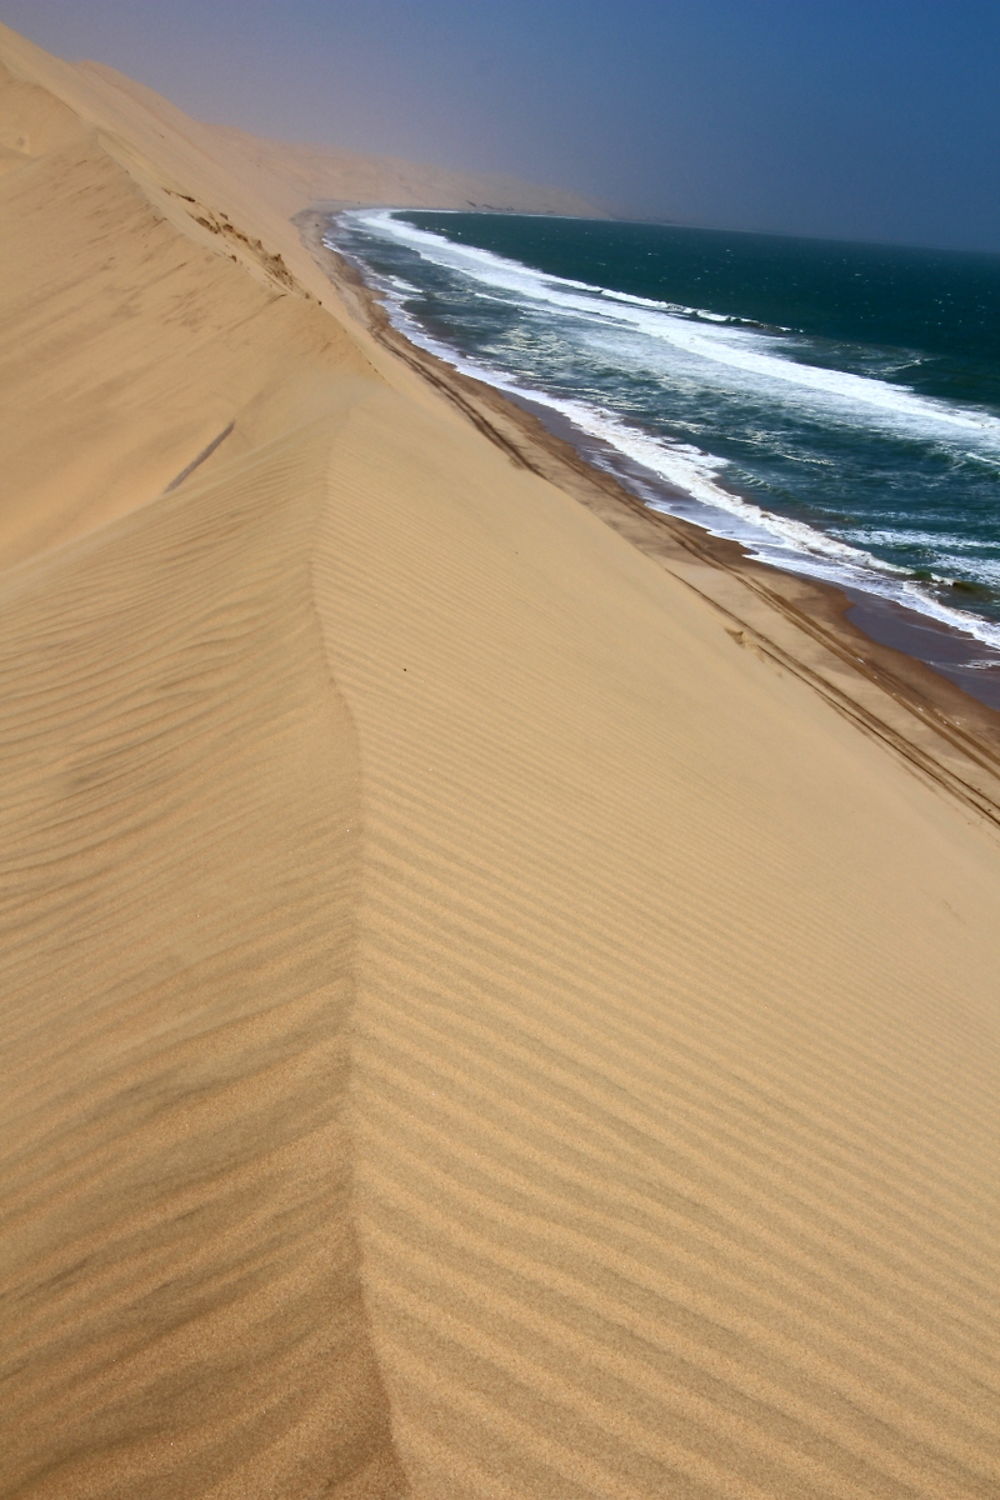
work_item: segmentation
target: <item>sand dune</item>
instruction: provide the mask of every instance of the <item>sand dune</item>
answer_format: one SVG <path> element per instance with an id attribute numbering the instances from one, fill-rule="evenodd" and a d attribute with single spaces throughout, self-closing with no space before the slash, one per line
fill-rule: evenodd
<path id="1" fill-rule="evenodd" d="M 103 64 L 83 63 L 77 71 L 98 84 L 98 101 L 117 96 L 143 108 L 159 123 L 168 117 L 176 132 L 200 141 L 208 153 L 249 184 L 260 182 L 271 201 L 283 205 L 289 217 L 311 203 L 329 200 L 344 204 L 432 205 L 443 208 L 477 208 L 586 217 L 606 217 L 606 209 L 576 193 L 523 181 L 505 174 L 451 171 L 423 163 L 332 148 L 268 140 L 232 127 L 205 125 L 190 120 L 152 92 Z"/>
<path id="2" fill-rule="evenodd" d="M 4 31 L 0 399 L 7 414 L 0 558 L 3 1089 L 0 1093 L 0 1495 L 40 1497 L 419 1497 L 423 1500 L 640 1497 L 994 1497 L 1000 1488 L 997 1136 L 1000 869 L 995 728 L 895 696 L 756 572 L 717 566 L 611 495 L 597 501 L 515 421 L 498 440 L 358 323 L 287 219 L 316 189 L 269 145 L 251 171 L 246 140 L 211 132 L 98 68 L 72 69 Z"/>
<path id="3" fill-rule="evenodd" d="M 995 1243 L 986 1213 L 995 1180 L 996 843 L 983 828 L 951 841 L 952 809 L 790 679 L 741 652 L 698 601 L 664 589 L 649 562 L 590 523 L 567 524 L 568 502 L 462 433 L 402 427 L 387 396 L 353 417 L 337 452 L 337 506 L 328 508 L 318 594 L 339 681 L 357 713 L 367 797 L 355 1070 L 360 1120 L 356 1165 L 369 1304 L 400 1441 L 420 1493 L 439 1495 L 984 1495 L 996 1486 L 995 1406 L 984 1382 L 996 1351 Z M 491 497 L 502 482 L 507 504 L 500 524 Z M 467 449 L 456 471 L 434 455 Z"/>

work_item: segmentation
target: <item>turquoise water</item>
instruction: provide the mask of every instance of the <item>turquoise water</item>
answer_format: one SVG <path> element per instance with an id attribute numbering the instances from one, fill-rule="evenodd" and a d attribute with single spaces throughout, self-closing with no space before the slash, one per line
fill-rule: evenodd
<path id="1" fill-rule="evenodd" d="M 406 335 L 471 373 L 536 404 L 570 429 L 592 460 L 620 474 L 647 502 L 737 539 L 762 560 L 898 601 L 1000 647 L 1000 257 L 630 224 L 501 215 L 358 210 L 332 223 L 329 242 L 359 263 Z"/>

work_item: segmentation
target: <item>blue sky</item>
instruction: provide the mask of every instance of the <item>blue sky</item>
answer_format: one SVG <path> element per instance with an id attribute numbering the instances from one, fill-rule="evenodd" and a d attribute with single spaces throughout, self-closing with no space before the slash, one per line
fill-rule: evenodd
<path id="1" fill-rule="evenodd" d="M 163 92 L 193 114 L 275 136 L 387 152 L 447 165 L 506 171 L 593 194 L 619 212 L 724 227 L 1000 251 L 1000 0 L 593 0 L 281 0 L 0 0 L 0 19 L 62 56 L 104 60 Z"/>

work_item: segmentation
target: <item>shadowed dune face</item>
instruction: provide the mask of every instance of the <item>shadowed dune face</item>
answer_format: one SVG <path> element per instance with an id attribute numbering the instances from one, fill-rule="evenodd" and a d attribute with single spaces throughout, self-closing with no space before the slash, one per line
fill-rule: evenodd
<path id="1" fill-rule="evenodd" d="M 500 448 L 317 294 L 272 169 L 232 182 L 200 127 L 115 79 L 50 63 L 0 34 L 21 75 L 7 102 L 12 164 L 0 185 L 0 403 L 12 414 L 0 525 L 0 1493 L 37 1500 L 391 1500 L 993 1500 L 1000 1489 L 997 1156 L 1000 865 L 995 831 L 927 772 L 795 672 L 795 620 L 776 620 L 783 658 L 736 644 L 766 638 L 763 601 L 745 638 L 739 578 L 726 576 L 726 612 L 705 602 L 694 569 L 653 559 Z M 88 122 L 71 130 L 44 80 Z M 230 171 L 250 150 L 242 137 L 220 147 Z"/>

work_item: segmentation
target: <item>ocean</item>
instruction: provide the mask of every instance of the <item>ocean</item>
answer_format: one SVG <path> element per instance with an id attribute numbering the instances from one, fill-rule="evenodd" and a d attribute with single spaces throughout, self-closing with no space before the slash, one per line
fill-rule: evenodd
<path id="1" fill-rule="evenodd" d="M 326 242 L 356 264 L 406 336 L 465 372 L 528 402 L 649 504 L 740 542 L 753 558 L 846 587 L 853 598 L 890 601 L 961 632 L 963 676 L 979 667 L 997 683 L 1000 645 L 1000 257 L 641 224 L 473 213 L 356 210 L 331 219 Z"/>

